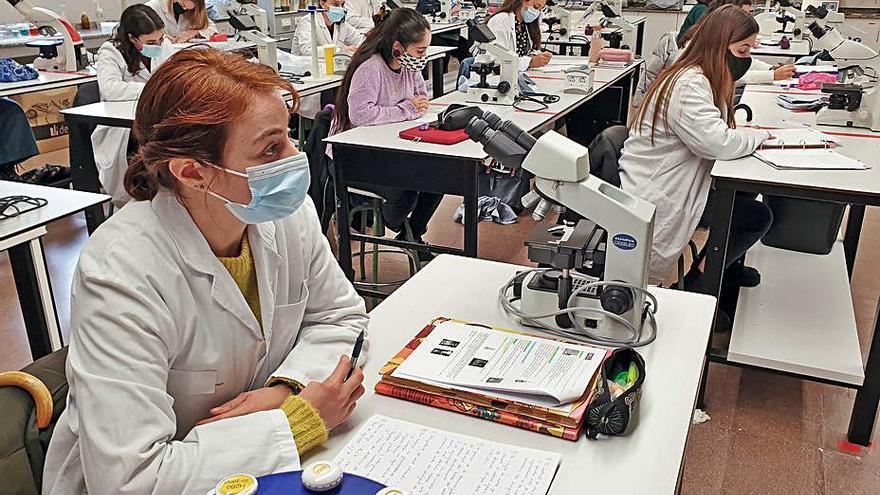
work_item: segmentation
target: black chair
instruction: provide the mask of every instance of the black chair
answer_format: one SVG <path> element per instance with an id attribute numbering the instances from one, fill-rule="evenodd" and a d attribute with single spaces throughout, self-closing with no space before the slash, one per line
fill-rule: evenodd
<path id="1" fill-rule="evenodd" d="M 0 424 L 0 477 L 3 481 L 3 493 L 37 495 L 41 492 L 45 456 L 56 423 L 66 405 L 68 386 L 65 373 L 67 347 L 37 360 L 20 371 L 0 373 L 0 406 L 3 412 L 3 420 Z"/>
<path id="2" fill-rule="evenodd" d="M 72 185 L 75 190 L 100 193 L 101 187 L 91 143 L 91 136 L 97 125 L 77 123 L 70 123 L 69 128 L 69 138 L 70 144 L 69 151 Z M 94 81 L 80 85 L 74 98 L 72 106 L 76 107 L 99 102 L 100 98 L 98 83 Z M 90 234 L 106 219 L 102 205 L 98 205 L 85 210 L 87 225 Z"/>

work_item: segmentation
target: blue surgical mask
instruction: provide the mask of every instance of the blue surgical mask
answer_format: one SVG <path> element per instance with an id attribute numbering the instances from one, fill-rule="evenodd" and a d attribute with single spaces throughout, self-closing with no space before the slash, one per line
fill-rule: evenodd
<path id="1" fill-rule="evenodd" d="M 528 24 L 533 22 L 537 20 L 540 15 L 540 11 L 530 6 L 522 11 L 522 18 L 524 22 Z"/>
<path id="2" fill-rule="evenodd" d="M 309 161 L 304 152 L 269 163 L 247 168 L 244 173 L 216 166 L 214 167 L 234 175 L 247 178 L 252 200 L 246 205 L 231 201 L 209 190 L 209 194 L 225 202 L 227 207 L 233 215 L 246 224 L 256 224 L 280 220 L 294 213 L 303 203 L 307 195 L 310 183 Z"/>
<path id="3" fill-rule="evenodd" d="M 331 6 L 327 11 L 327 16 L 331 23 L 338 23 L 342 22 L 345 17 L 347 12 L 344 8 L 335 6 Z"/>
<path id="4" fill-rule="evenodd" d="M 150 59 L 154 59 L 158 57 L 162 54 L 162 45 L 156 45 L 144 44 L 140 50 L 141 55 L 145 57 Z"/>

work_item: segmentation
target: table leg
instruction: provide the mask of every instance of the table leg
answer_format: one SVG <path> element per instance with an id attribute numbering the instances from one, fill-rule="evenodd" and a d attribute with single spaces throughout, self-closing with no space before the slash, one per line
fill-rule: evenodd
<path id="1" fill-rule="evenodd" d="M 349 214 L 350 216 L 348 188 L 344 175 L 342 163 L 344 159 L 344 153 L 341 153 L 337 146 L 333 146 L 334 157 L 333 162 L 335 191 L 337 207 L 337 216 L 338 261 L 343 272 L 349 280 L 353 280 L 354 276 L 352 261 Z"/>
<path id="2" fill-rule="evenodd" d="M 8 251 L 11 267 L 33 359 L 35 360 L 61 348 L 62 342 L 55 306 L 40 238 L 35 238 L 26 243 L 10 247 Z"/>
<path id="3" fill-rule="evenodd" d="M 433 98 L 438 98 L 444 94 L 444 81 L 443 66 L 444 58 L 440 57 L 432 61 L 432 86 Z"/>
<path id="4" fill-rule="evenodd" d="M 477 206 L 479 190 L 478 179 L 480 171 L 480 166 L 473 166 L 471 172 L 467 176 L 465 187 L 464 202 L 465 208 L 463 221 L 464 225 L 464 247 L 465 255 L 471 257 L 477 257 L 478 251 L 478 228 L 479 220 L 477 214 Z"/>
<path id="5" fill-rule="evenodd" d="M 71 181 L 73 189 L 81 191 L 100 193 L 101 187 L 94 158 L 94 152 L 89 132 L 90 126 L 77 122 L 68 121 L 69 129 L 69 156 L 71 168 Z M 103 205 L 97 205 L 84 210 L 89 235 L 106 219 L 104 212 Z"/>
<path id="6" fill-rule="evenodd" d="M 736 190 L 715 188 L 712 218 L 709 236 L 706 247 L 707 251 L 706 260 L 703 276 L 703 284 L 699 291 L 713 296 L 720 300 L 721 283 L 723 274 L 735 195 Z M 709 363 L 708 356 L 711 350 L 712 342 L 712 333 L 710 333 L 703 368 L 697 403 L 697 408 L 705 408 L 705 394 Z M 716 316 L 718 309 L 716 305 Z"/>
<path id="7" fill-rule="evenodd" d="M 847 269 L 850 280 L 851 279 L 854 267 L 865 211 L 865 205 L 851 204 L 849 207 L 849 211 L 843 244 Z"/>
<path id="8" fill-rule="evenodd" d="M 870 445 L 874 427 L 880 402 L 880 301 L 878 301 L 877 312 L 874 323 L 874 328 L 865 370 L 865 379 L 863 385 L 858 389 L 853 407 L 848 433 L 849 442 L 864 446 Z"/>
<path id="9" fill-rule="evenodd" d="M 636 42 L 635 53 L 637 56 L 641 56 L 643 51 L 644 32 L 645 24 L 647 22 L 641 22 L 637 27 Z"/>

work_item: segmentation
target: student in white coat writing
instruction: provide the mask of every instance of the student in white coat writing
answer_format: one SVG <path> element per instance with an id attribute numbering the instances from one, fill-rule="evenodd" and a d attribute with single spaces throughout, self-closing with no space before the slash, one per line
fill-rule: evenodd
<path id="1" fill-rule="evenodd" d="M 110 40 L 102 44 L 98 51 L 96 67 L 101 101 L 134 101 L 138 99 L 153 68 L 154 60 L 163 54 L 164 36 L 164 23 L 151 8 L 143 4 L 135 4 L 126 8 L 121 15 L 120 22 Z M 123 186 L 123 179 L 128 163 L 130 129 L 117 127 L 97 126 L 91 137 L 99 179 L 105 191 L 111 196 L 114 206 L 121 207 L 130 199 Z"/>
<path id="2" fill-rule="evenodd" d="M 320 46 L 327 45 L 336 45 L 337 50 L 352 54 L 364 40 L 364 34 L 357 29 L 348 22 L 345 0 L 320 0 L 320 9 L 326 9 L 316 19 L 317 30 L 316 35 L 319 52 L 319 57 L 323 57 Z M 293 41 L 293 54 L 307 56 L 311 54 L 312 37 L 310 15 L 304 15 L 298 22 Z"/>
<path id="3" fill-rule="evenodd" d="M 346 6 L 348 13 L 349 22 L 358 29 L 365 33 L 368 30 L 373 28 L 375 23 L 373 17 L 380 12 L 384 4 L 383 0 L 348 0 Z"/>
<path id="4" fill-rule="evenodd" d="M 183 43 L 198 38 L 208 39 L 218 32 L 214 23 L 208 18 L 206 9 L 205 0 L 148 0 L 145 4 L 155 10 L 164 22 L 166 35 L 173 43 Z"/>
<path id="5" fill-rule="evenodd" d="M 765 130 L 736 128 L 733 116 L 734 82 L 750 68 L 750 50 L 756 41 L 758 27 L 752 16 L 735 5 L 727 5 L 709 14 L 694 29 L 693 38 L 673 64 L 659 76 L 645 97 L 645 101 L 636 118 L 619 162 L 622 188 L 657 206 L 650 266 L 650 277 L 654 283 L 667 279 L 692 235 L 705 206 L 711 183 L 710 170 L 715 160 L 731 160 L 750 154 L 771 135 Z M 730 265 L 744 254 L 769 228 L 772 216 L 766 205 L 746 197 L 738 197 L 734 209 L 726 263 Z"/>
<path id="6" fill-rule="evenodd" d="M 540 13 L 546 4 L 546 0 L 505 0 L 495 13 L 491 15 L 487 21 L 487 25 L 496 37 L 496 43 L 508 50 L 516 52 L 519 57 L 521 71 L 546 66 L 553 55 L 549 52 L 541 50 Z M 492 56 L 488 54 L 482 54 L 476 57 L 477 62 L 492 60 Z"/>
<path id="7" fill-rule="evenodd" d="M 355 340 L 368 324 L 363 301 L 339 270 L 307 194 L 310 174 L 307 159 L 289 141 L 287 123 L 297 101 L 291 85 L 268 67 L 251 63 L 234 54 L 207 49 L 180 51 L 154 72 L 140 98 L 133 130 L 140 148 L 126 175 L 125 185 L 134 200 L 103 224 L 88 241 L 78 263 L 71 294 L 71 337 L 67 364 L 68 404 L 55 428 L 45 462 L 43 494 L 206 493 L 224 476 L 244 472 L 257 476 L 300 468 L 300 456 L 327 439 L 329 431 L 347 420 L 364 390 L 359 368 L 345 381 Z"/>

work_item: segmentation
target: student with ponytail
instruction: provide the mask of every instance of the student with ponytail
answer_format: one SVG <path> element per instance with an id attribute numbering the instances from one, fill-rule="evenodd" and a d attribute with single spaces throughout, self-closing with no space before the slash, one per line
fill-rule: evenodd
<path id="1" fill-rule="evenodd" d="M 765 130 L 736 128 L 733 112 L 734 82 L 750 68 L 750 50 L 756 41 L 758 27 L 751 15 L 734 5 L 726 5 L 707 15 L 694 29 L 693 38 L 674 63 L 661 74 L 648 92 L 635 120 L 619 162 L 622 188 L 657 206 L 649 276 L 655 282 L 667 279 L 692 235 L 705 206 L 711 185 L 710 171 L 715 160 L 731 160 L 751 154 L 770 134 Z M 732 264 L 766 233 L 773 216 L 764 204 L 747 197 L 737 197 L 733 215 L 726 264 Z M 746 269 L 740 284 L 758 285 L 760 278 L 755 269 Z M 700 275 L 700 268 L 695 268 L 689 279 L 696 285 Z"/>
<path id="2" fill-rule="evenodd" d="M 145 84 L 164 52 L 165 40 L 164 23 L 154 10 L 143 4 L 134 4 L 124 10 L 111 38 L 99 48 L 97 58 L 97 79 L 101 101 L 134 101 L 138 99 Z M 128 163 L 130 129 L 118 127 L 98 126 L 91 136 L 99 179 L 104 190 L 111 195 L 114 206 L 121 207 L 130 199 L 123 186 L 123 177 Z"/>
<path id="3" fill-rule="evenodd" d="M 355 127 L 376 125 L 413 120 L 426 113 L 430 107 L 426 84 L 421 74 L 427 63 L 426 53 L 431 41 L 430 27 L 424 16 L 411 9 L 401 8 L 394 10 L 370 32 L 353 57 L 338 93 L 331 133 L 338 133 Z M 403 221 L 408 216 L 416 243 L 427 230 L 428 223 L 442 200 L 442 194 L 429 193 L 378 186 L 366 188 L 387 200 L 383 211 L 386 225 L 403 239 Z"/>
<path id="4" fill-rule="evenodd" d="M 301 456 L 325 442 L 334 428 L 347 421 L 364 390 L 360 368 L 351 371 L 347 356 L 368 322 L 363 302 L 343 275 L 322 232 L 308 193 L 308 159 L 293 146 L 287 125 L 298 99 L 290 83 L 265 66 L 251 63 L 239 55 L 207 48 L 179 51 L 153 73 L 139 98 L 133 130 L 139 148 L 125 176 L 125 186 L 134 200 L 108 219 L 87 241 L 77 265 L 71 291 L 70 343 L 67 360 L 68 402 L 55 427 L 43 469 L 43 493 L 110 493 L 205 494 L 230 473 L 247 473 L 256 476 L 301 469 Z"/>

